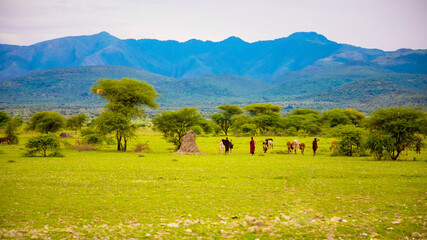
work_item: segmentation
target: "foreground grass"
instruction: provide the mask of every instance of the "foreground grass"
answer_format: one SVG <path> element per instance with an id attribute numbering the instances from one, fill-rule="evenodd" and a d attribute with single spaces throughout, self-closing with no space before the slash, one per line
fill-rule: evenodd
<path id="1" fill-rule="evenodd" d="M 362 238 L 397 239 L 411 236 L 415 232 L 425 235 L 427 224 L 427 154 L 417 155 L 411 152 L 406 161 L 373 161 L 371 157 L 363 158 L 331 157 L 327 149 L 331 139 L 320 139 L 320 153 L 314 158 L 310 149 L 312 138 L 300 139 L 308 145 L 305 156 L 284 154 L 285 142 L 295 138 L 275 137 L 275 148 L 263 155 L 260 151 L 262 138 L 257 139 L 257 155 L 249 155 L 249 138 L 232 138 L 235 148 L 231 155 L 218 154 L 219 137 L 198 137 L 197 143 L 204 155 L 171 155 L 172 146 L 166 143 L 157 132 L 141 132 L 135 142 L 148 143 L 152 151 L 141 154 L 132 152 L 120 153 L 113 151 L 113 146 L 92 151 L 63 150 L 65 158 L 23 158 L 21 146 L 2 146 L 0 158 L 0 238 L 72 238 L 89 239 L 106 237 L 125 238 L 164 238 L 216 239 L 225 238 L 262 239 L 291 238 L 298 239 L 313 238 L 320 239 L 331 238 L 358 239 Z M 23 136 L 23 144 L 28 136 Z"/>

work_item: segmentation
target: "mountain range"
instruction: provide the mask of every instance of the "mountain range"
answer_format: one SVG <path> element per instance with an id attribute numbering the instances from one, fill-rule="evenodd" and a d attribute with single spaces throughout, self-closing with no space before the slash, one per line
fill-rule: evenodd
<path id="1" fill-rule="evenodd" d="M 96 107 L 102 103 L 94 96 L 89 95 L 89 89 L 97 79 L 131 77 L 146 81 L 153 85 L 162 95 L 159 99 L 160 104 L 167 107 L 177 107 L 186 105 L 213 106 L 226 103 L 243 104 L 254 102 L 275 102 L 285 106 L 294 107 L 300 105 L 319 109 L 350 106 L 367 110 L 383 106 L 410 105 L 427 106 L 427 50 L 400 49 L 391 53 L 377 49 L 367 49 L 334 42 L 315 32 L 305 32 L 295 33 L 285 38 L 249 43 L 234 36 L 219 42 L 192 40 L 183 42 L 148 39 L 135 40 L 133 39 L 121 40 L 105 32 L 93 35 L 87 36 L 68 37 L 41 42 L 30 46 L 20 46 L 0 44 L 0 107 L 37 105 L 60 106 L 77 106 L 83 104 L 92 104 Z"/>

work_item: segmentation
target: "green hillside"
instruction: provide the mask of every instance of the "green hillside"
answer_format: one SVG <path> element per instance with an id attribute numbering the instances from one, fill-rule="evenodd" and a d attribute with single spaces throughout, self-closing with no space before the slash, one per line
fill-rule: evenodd
<path id="1" fill-rule="evenodd" d="M 186 105 L 197 106 L 216 105 L 232 101 L 237 102 L 244 102 L 244 98 L 257 93 L 263 85 L 268 85 L 258 80 L 227 74 L 214 75 L 191 78 L 176 79 L 155 74 L 136 68 L 117 66 L 94 66 L 90 67 L 78 67 L 59 69 L 53 69 L 34 73 L 21 77 L 10 80 L 0 82 L 0 106 L 5 107 L 21 107 L 30 106 L 61 107 L 65 108 L 72 107 L 99 107 L 103 105 L 96 95 L 90 94 L 89 90 L 98 79 L 103 78 L 120 79 L 126 77 L 145 81 L 154 86 L 156 90 L 162 95 L 158 100 L 161 106 L 182 106 Z"/>

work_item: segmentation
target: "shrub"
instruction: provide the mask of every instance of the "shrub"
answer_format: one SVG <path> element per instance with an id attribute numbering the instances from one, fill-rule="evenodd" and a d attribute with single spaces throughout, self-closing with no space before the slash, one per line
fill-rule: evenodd
<path id="1" fill-rule="evenodd" d="M 102 137 L 101 137 L 96 134 L 89 134 L 85 136 L 85 140 L 86 140 L 88 144 L 102 144 L 103 140 Z"/>
<path id="2" fill-rule="evenodd" d="M 352 156 L 356 153 L 363 153 L 362 136 L 365 134 L 364 129 L 359 128 L 353 125 L 347 125 L 340 128 L 339 129 L 338 134 L 340 138 L 340 140 L 338 143 L 338 148 L 339 152 L 343 155 Z"/>
<path id="3" fill-rule="evenodd" d="M 198 125 L 190 127 L 191 131 L 192 129 L 196 135 L 200 135 L 202 132 L 202 128 L 199 126 Z"/>
<path id="4" fill-rule="evenodd" d="M 29 139 L 29 140 L 26 145 L 26 147 L 30 149 L 25 156 L 34 156 L 38 152 L 42 152 L 42 156 L 46 157 L 47 156 L 46 152 L 48 151 L 46 150 L 58 150 L 59 148 L 59 138 L 55 135 L 51 134 L 48 134 L 44 135 L 40 135 Z"/>

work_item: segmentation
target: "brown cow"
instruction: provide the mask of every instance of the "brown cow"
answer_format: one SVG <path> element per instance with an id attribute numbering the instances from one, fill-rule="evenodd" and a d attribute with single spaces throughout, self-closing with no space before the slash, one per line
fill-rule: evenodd
<path id="1" fill-rule="evenodd" d="M 298 140 L 294 140 L 292 143 L 288 141 L 286 145 L 287 145 L 288 151 L 288 153 L 292 153 L 292 149 L 294 152 L 294 154 L 297 154 L 297 148 L 299 147 L 299 143 Z"/>
<path id="2" fill-rule="evenodd" d="M 292 146 L 291 142 L 288 141 L 286 144 L 288 149 L 288 153 L 291 153 L 292 151 Z"/>
<path id="3" fill-rule="evenodd" d="M 264 153 L 266 153 L 268 149 L 268 141 L 263 141 L 263 147 Z"/>
<path id="4" fill-rule="evenodd" d="M 300 143 L 301 155 L 304 155 L 305 145 L 304 143 Z"/>
<path id="5" fill-rule="evenodd" d="M 292 149 L 294 150 L 294 154 L 297 154 L 297 150 L 299 146 L 299 141 L 298 140 L 294 140 L 292 143 Z"/>
<path id="6" fill-rule="evenodd" d="M 3 137 L 1 138 L 0 139 L 0 144 L 9 145 L 11 144 L 11 141 L 9 137 Z"/>

